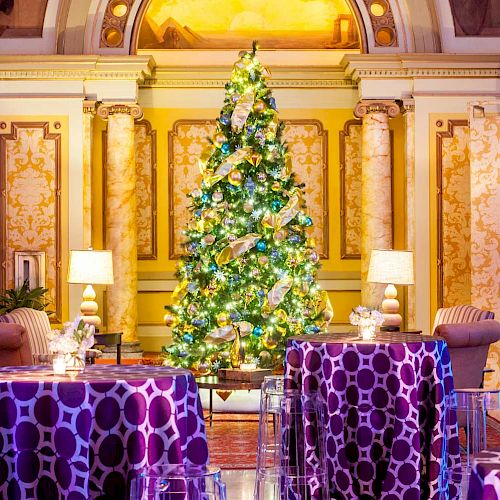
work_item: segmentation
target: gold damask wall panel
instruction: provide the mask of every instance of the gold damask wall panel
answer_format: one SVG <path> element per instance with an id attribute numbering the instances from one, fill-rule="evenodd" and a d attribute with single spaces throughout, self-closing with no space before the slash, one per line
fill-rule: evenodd
<path id="1" fill-rule="evenodd" d="M 60 321 L 62 308 L 61 295 L 61 133 L 49 133 L 49 122 L 11 122 L 10 133 L 0 133 L 0 170 L 1 212 L 0 216 L 1 234 L 1 256 L 0 289 L 14 287 L 14 251 L 43 251 L 46 255 L 45 267 L 46 271 L 45 281 L 52 310 L 56 312 L 55 320 Z M 54 124 L 56 129 L 60 128 L 60 122 Z"/>
<path id="2" fill-rule="evenodd" d="M 448 307 L 456 305 L 471 303 L 471 258 L 470 254 L 471 240 L 471 228 L 470 224 L 471 210 L 470 197 L 471 189 L 469 159 L 469 132 L 467 120 L 448 120 L 446 131 L 437 132 L 437 173 L 436 177 L 437 183 L 438 250 L 438 307 Z"/>
<path id="3" fill-rule="evenodd" d="M 138 241 L 137 248 L 139 260 L 155 260 L 157 256 L 157 169 L 156 146 L 156 130 L 152 130 L 151 123 L 145 119 L 135 123 L 135 157 L 137 178 L 136 182 L 137 216 L 137 231 Z M 107 137 L 106 131 L 103 131 L 103 186 L 106 186 L 106 172 L 105 167 L 106 163 Z M 103 196 L 104 212 L 106 203 L 106 192 Z"/>
<path id="4" fill-rule="evenodd" d="M 328 186 L 327 169 L 328 163 L 327 152 L 328 140 L 327 133 L 319 120 L 285 120 L 284 136 L 287 141 L 297 181 L 305 183 L 305 199 L 308 213 L 314 222 L 309 234 L 316 239 L 317 247 L 322 258 L 328 258 Z M 169 259 L 177 259 L 182 253 L 182 233 L 190 217 L 188 194 L 200 184 L 201 178 L 198 167 L 198 158 L 207 145 L 207 136 L 212 136 L 215 129 L 215 120 L 177 120 L 168 136 L 169 200 Z"/>
<path id="5" fill-rule="evenodd" d="M 470 167 L 471 189 L 471 245 L 472 279 L 471 289 L 472 303 L 477 307 L 494 311 L 497 317 L 500 318 L 500 115 L 498 111 L 500 107 L 500 101 L 472 103 L 469 110 L 470 134 Z"/>
<path id="6" fill-rule="evenodd" d="M 341 232 L 341 259 L 360 259 L 361 255 L 361 162 L 362 136 L 362 120 L 350 120 L 345 123 L 343 130 L 339 132 L 340 155 L 340 182 L 341 198 L 340 202 Z"/>

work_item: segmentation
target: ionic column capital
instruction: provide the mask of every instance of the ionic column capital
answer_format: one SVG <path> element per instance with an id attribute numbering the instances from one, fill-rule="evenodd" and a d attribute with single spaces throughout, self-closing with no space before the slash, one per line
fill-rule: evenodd
<path id="1" fill-rule="evenodd" d="M 143 112 L 141 106 L 136 103 L 101 103 L 97 109 L 97 114 L 101 119 L 106 120 L 108 119 L 110 115 L 120 114 L 125 115 L 130 115 L 134 119 L 139 119 L 143 116 Z"/>
<path id="2" fill-rule="evenodd" d="M 96 114 L 96 101 L 90 100 L 84 100 L 83 103 L 83 113 L 92 115 L 92 116 Z"/>
<path id="3" fill-rule="evenodd" d="M 413 99 L 403 99 L 400 103 L 400 109 L 402 114 L 409 113 L 414 113 L 415 111 L 415 103 Z"/>
<path id="4" fill-rule="evenodd" d="M 357 118 L 361 118 L 368 114 L 373 113 L 383 113 L 387 114 L 390 118 L 394 118 L 400 113 L 400 109 L 398 105 L 395 101 L 383 100 L 360 100 L 357 104 L 354 110 L 354 114 Z"/>

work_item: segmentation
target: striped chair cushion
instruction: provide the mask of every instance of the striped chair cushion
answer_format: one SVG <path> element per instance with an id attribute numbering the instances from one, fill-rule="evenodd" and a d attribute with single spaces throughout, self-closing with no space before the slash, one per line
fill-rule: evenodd
<path id="1" fill-rule="evenodd" d="M 438 309 L 435 318 L 433 329 L 433 333 L 437 326 L 443 324 L 450 324 L 467 323 L 490 319 L 494 319 L 495 315 L 494 312 L 480 309 L 470 305 L 460 305 L 451 307 Z"/>
<path id="2" fill-rule="evenodd" d="M 43 354 L 49 353 L 47 334 L 51 329 L 49 320 L 45 311 L 40 311 L 29 308 L 18 308 L 0 317 L 0 322 L 9 323 L 15 323 L 24 326 L 27 331 L 32 354 L 38 353 Z"/>

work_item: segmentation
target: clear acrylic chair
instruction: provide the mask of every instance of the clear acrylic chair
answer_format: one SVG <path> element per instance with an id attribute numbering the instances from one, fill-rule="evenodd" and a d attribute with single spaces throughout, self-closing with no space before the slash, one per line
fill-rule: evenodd
<path id="1" fill-rule="evenodd" d="M 500 391 L 476 388 L 472 389 L 461 389 L 453 391 L 445 400 L 445 423 L 448 429 L 452 429 L 454 425 L 465 430 L 465 439 L 463 443 L 460 464 L 454 467 L 450 467 L 446 470 L 444 482 L 445 489 L 456 488 L 459 492 L 459 498 L 467 498 L 469 480 L 472 467 L 473 457 L 487 448 L 487 411 L 500 411 Z M 448 438 L 445 445 L 450 446 Z"/>
<path id="2" fill-rule="evenodd" d="M 260 500 L 272 500 L 311 499 L 324 500 L 328 498 L 328 479 L 326 462 L 323 402 L 319 399 L 316 393 L 305 395 L 296 390 L 284 389 L 283 378 L 272 377 L 264 380 L 261 391 L 261 403 L 259 423 L 259 434 L 255 491 L 255 499 Z"/>
<path id="3" fill-rule="evenodd" d="M 226 500 L 226 488 L 221 479 L 220 468 L 211 466 L 177 465 L 166 465 L 162 466 L 156 466 L 144 469 L 130 482 L 130 500 Z"/>

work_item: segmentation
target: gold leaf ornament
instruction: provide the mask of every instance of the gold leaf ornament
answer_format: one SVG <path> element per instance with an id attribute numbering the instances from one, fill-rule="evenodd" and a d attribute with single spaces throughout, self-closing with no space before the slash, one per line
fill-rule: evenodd
<path id="1" fill-rule="evenodd" d="M 293 282 L 293 278 L 285 278 L 277 281 L 269 292 L 268 295 L 268 303 L 272 311 L 280 304 L 291 287 Z"/>
<path id="2" fill-rule="evenodd" d="M 261 237 L 259 234 L 251 233 L 237 239 L 232 242 L 220 252 L 216 259 L 216 263 L 220 266 L 228 263 L 242 255 L 255 246 L 257 242 Z"/>
<path id="3" fill-rule="evenodd" d="M 251 148 L 241 148 L 230 155 L 225 159 L 224 163 L 221 164 L 213 174 L 207 175 L 204 177 L 203 182 L 207 187 L 211 187 L 224 178 L 232 171 L 235 166 L 249 156 L 252 152 Z"/>
<path id="4" fill-rule="evenodd" d="M 233 132 L 240 132 L 245 124 L 254 104 L 255 96 L 253 91 L 250 91 L 241 96 L 236 105 L 231 116 L 231 124 Z"/>
<path id="5" fill-rule="evenodd" d="M 187 293 L 187 286 L 188 280 L 184 280 L 178 284 L 172 293 L 172 301 L 175 305 L 176 304 L 180 303 Z"/>

